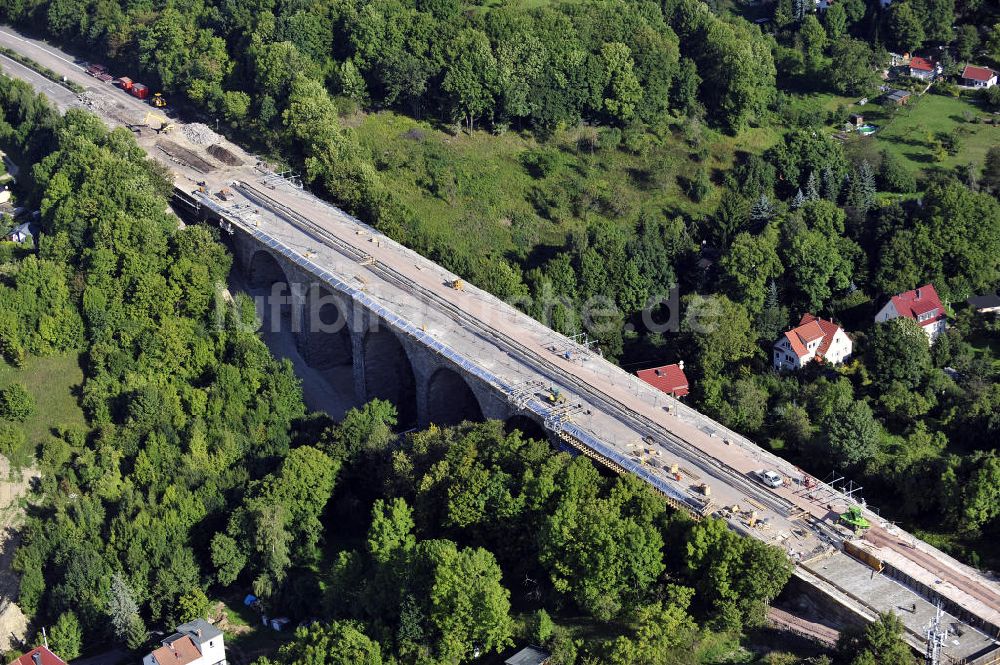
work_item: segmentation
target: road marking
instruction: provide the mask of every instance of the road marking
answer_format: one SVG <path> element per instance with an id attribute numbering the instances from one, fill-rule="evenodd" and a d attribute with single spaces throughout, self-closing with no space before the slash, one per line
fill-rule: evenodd
<path id="1" fill-rule="evenodd" d="M 18 35 L 8 32 L 5 30 L 0 30 L 0 33 L 15 39 L 40 50 L 84 72 L 84 68 L 72 61 L 44 47 L 33 41 L 23 38 Z"/>

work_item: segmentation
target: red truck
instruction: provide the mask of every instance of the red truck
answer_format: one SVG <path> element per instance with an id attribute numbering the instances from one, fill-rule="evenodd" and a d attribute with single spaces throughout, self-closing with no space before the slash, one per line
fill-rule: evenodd
<path id="1" fill-rule="evenodd" d="M 131 91 L 133 86 L 133 82 L 130 78 L 126 77 L 121 77 L 117 82 L 118 86 L 122 88 L 123 90 L 127 91 Z"/>
<path id="2" fill-rule="evenodd" d="M 146 100 L 148 96 L 148 88 L 146 85 L 139 83 L 133 83 L 129 91 L 132 95 L 141 100 Z"/>

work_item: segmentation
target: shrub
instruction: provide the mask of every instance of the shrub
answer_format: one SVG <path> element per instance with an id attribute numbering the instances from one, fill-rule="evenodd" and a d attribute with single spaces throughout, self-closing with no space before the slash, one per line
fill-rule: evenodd
<path id="1" fill-rule="evenodd" d="M 879 185 L 882 190 L 901 193 L 908 193 L 916 191 L 916 177 L 906 167 L 902 159 L 892 152 L 883 150 L 880 168 L 878 174 Z"/>
<path id="2" fill-rule="evenodd" d="M 539 609 L 534 617 L 534 635 L 532 636 L 539 644 L 545 644 L 552 635 L 555 629 L 555 625 L 548 613 L 543 609 Z"/>
<path id="3" fill-rule="evenodd" d="M 559 165 L 559 157 L 556 151 L 550 149 L 538 148 L 525 151 L 521 156 L 521 162 L 530 175 L 536 178 L 543 178 L 547 177 L 556 171 Z"/>
<path id="4" fill-rule="evenodd" d="M 19 383 L 13 383 L 0 390 L 0 417 L 21 422 L 27 419 L 32 413 L 34 409 L 34 402 L 31 396 L 23 385 Z"/>
<path id="5" fill-rule="evenodd" d="M 31 463 L 32 454 L 28 446 L 26 434 L 20 426 L 10 423 L 0 422 L 0 454 L 8 458 L 12 466 L 18 468 L 26 466 Z"/>
<path id="6" fill-rule="evenodd" d="M 49 634 L 50 645 L 53 652 L 66 662 L 79 657 L 82 643 L 82 631 L 77 616 L 71 611 L 66 611 L 59 616 L 54 626 L 50 629 Z"/>
<path id="7" fill-rule="evenodd" d="M 621 145 L 622 139 L 622 133 L 620 129 L 616 127 L 609 127 L 600 130 L 598 140 L 598 146 L 600 150 L 611 151 L 615 150 Z"/>
<path id="8" fill-rule="evenodd" d="M 639 127 L 627 129 L 623 134 L 624 147 L 631 153 L 635 155 L 646 155 L 653 146 L 653 139 L 643 128 Z"/>
<path id="9" fill-rule="evenodd" d="M 707 172 L 704 168 L 698 168 L 692 177 L 683 176 L 679 177 L 680 184 L 687 195 L 695 202 L 700 202 L 708 195 L 712 188 L 712 184 Z"/>

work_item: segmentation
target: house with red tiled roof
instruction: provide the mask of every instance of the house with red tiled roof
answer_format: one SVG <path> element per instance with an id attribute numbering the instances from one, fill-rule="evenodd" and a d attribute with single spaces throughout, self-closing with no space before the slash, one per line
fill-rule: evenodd
<path id="1" fill-rule="evenodd" d="M 39 646 L 24 654 L 9 664 L 12 665 L 67 665 L 64 661 L 56 655 L 45 646 Z"/>
<path id="2" fill-rule="evenodd" d="M 915 56 L 910 59 L 908 66 L 910 76 L 924 80 L 933 80 L 937 73 L 937 67 L 931 60 L 921 57 Z"/>
<path id="3" fill-rule="evenodd" d="M 893 296 L 890 300 L 875 316 L 875 323 L 881 323 L 899 317 L 909 318 L 917 323 L 923 330 L 932 344 L 938 336 L 947 329 L 946 314 L 941 301 L 933 285 L 927 284 L 916 289 Z"/>
<path id="4" fill-rule="evenodd" d="M 778 370 L 797 370 L 814 361 L 827 363 L 833 365 L 843 363 L 853 352 L 853 342 L 843 329 L 834 322 L 822 319 L 811 314 L 804 314 L 798 326 L 786 332 L 773 344 L 773 367 Z"/>
<path id="5" fill-rule="evenodd" d="M 675 397 L 683 397 L 689 393 L 689 384 L 683 369 L 683 360 L 681 362 L 638 371 L 637 376 L 642 380 L 660 390 Z"/>
<path id="6" fill-rule="evenodd" d="M 990 88 L 998 83 L 998 73 L 990 68 L 966 65 L 961 75 L 962 84 L 974 88 Z"/>
<path id="7" fill-rule="evenodd" d="M 143 657 L 143 665 L 226 665 L 226 659 L 223 635 L 221 631 L 203 619 L 198 619 L 178 626 L 175 633 L 163 639 L 160 647 Z"/>

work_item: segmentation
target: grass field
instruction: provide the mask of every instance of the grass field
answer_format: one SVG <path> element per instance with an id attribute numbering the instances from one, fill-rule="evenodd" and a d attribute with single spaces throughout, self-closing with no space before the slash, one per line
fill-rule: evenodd
<path id="1" fill-rule="evenodd" d="M 78 403 L 77 392 L 83 381 L 83 373 L 76 353 L 44 358 L 29 356 L 21 369 L 0 362 L 0 389 L 14 382 L 22 383 L 34 399 L 34 412 L 22 425 L 31 449 L 45 441 L 55 427 L 66 425 L 86 425 L 84 415 Z"/>
<path id="2" fill-rule="evenodd" d="M 980 106 L 964 99 L 931 94 L 913 97 L 907 106 L 891 109 L 870 103 L 857 111 L 863 113 L 867 121 L 880 127 L 873 139 L 878 149 L 886 149 L 902 157 L 913 172 L 924 170 L 937 170 L 952 171 L 955 167 L 970 164 L 982 165 L 987 150 L 992 146 L 1000 145 L 1000 126 L 986 124 L 982 120 L 989 116 Z M 942 153 L 938 146 L 939 135 L 953 135 L 958 141 L 956 154 Z M 980 122 L 970 122 L 977 117 Z"/>
<path id="3" fill-rule="evenodd" d="M 739 150 L 762 152 L 780 138 L 777 130 L 752 128 L 734 139 L 703 126 L 685 128 L 677 123 L 644 133 L 622 134 L 618 148 L 607 145 L 607 132 L 583 125 L 558 132 L 543 148 L 530 134 L 511 131 L 499 137 L 483 131 L 451 134 L 438 127 L 390 112 L 366 115 L 350 123 L 361 145 L 367 149 L 394 192 L 418 215 L 424 231 L 436 245 L 480 254 L 485 247 L 523 259 L 537 246 L 561 245 L 568 233 L 600 218 L 629 226 L 645 214 L 684 214 L 697 218 L 713 211 L 722 189 L 714 185 L 702 200 L 695 202 L 683 191 L 684 180 L 700 168 L 718 185 Z M 544 176 L 533 175 L 522 161 L 527 153 L 542 150 L 553 164 Z"/>

